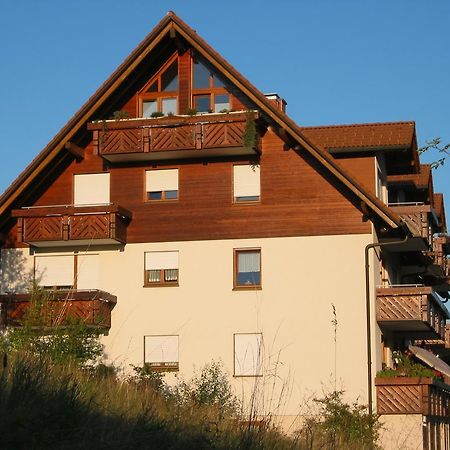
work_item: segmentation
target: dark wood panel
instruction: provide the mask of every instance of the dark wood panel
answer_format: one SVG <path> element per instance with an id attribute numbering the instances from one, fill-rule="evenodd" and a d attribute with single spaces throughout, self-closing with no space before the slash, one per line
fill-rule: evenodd
<path id="1" fill-rule="evenodd" d="M 73 162 L 34 203 L 36 205 L 72 204 L 73 174 L 109 170 L 111 174 L 111 201 L 132 211 L 133 218 L 128 228 L 128 243 L 139 242 L 290 236 L 299 236 L 370 233 L 370 224 L 363 221 L 356 199 L 342 193 L 343 189 L 315 162 L 301 152 L 283 150 L 282 141 L 274 134 L 268 131 L 262 141 L 261 174 L 261 202 L 256 204 L 232 204 L 233 164 L 249 162 L 248 160 L 194 160 L 167 165 L 146 163 L 120 166 L 112 164 L 107 167 L 99 156 L 93 154 L 92 145 L 87 146 L 85 159 L 80 162 Z M 164 202 L 145 202 L 144 181 L 146 168 L 179 167 L 179 200 Z M 368 181 L 372 163 L 366 157 L 352 168 L 359 171 L 359 176 L 364 173 Z"/>

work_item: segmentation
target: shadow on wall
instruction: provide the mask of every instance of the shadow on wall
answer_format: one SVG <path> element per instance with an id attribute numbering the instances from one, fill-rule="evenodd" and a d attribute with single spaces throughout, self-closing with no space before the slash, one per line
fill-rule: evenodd
<path id="1" fill-rule="evenodd" d="M 34 275 L 33 267 L 31 263 L 31 259 L 27 257 L 29 250 L 27 249 L 21 249 L 7 248 L 1 250 L 0 257 L 0 294 L 10 294 L 25 293 L 29 292 L 32 286 Z"/>

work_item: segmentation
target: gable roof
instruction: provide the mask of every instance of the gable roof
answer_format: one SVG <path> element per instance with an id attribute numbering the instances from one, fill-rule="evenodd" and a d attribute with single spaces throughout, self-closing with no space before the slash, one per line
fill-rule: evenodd
<path id="1" fill-rule="evenodd" d="M 91 97 L 26 168 L 3 194 L 0 198 L 0 215 L 9 209 L 14 201 L 53 160 L 60 153 L 65 150 L 65 146 L 70 140 L 86 123 L 95 112 L 121 84 L 133 70 L 168 33 L 172 36 L 179 35 L 186 41 L 214 67 L 219 71 L 258 107 L 268 119 L 294 142 L 298 144 L 294 150 L 300 153 L 304 151 L 309 153 L 380 218 L 392 228 L 398 228 L 402 223 L 400 217 L 376 197 L 367 191 L 341 167 L 339 163 L 321 146 L 305 135 L 301 128 L 283 112 L 278 110 L 266 97 L 213 49 L 192 29 L 177 16 L 173 12 L 169 12 L 150 33 Z"/>
<path id="2" fill-rule="evenodd" d="M 357 149 L 361 150 L 388 149 L 402 149 L 411 147 L 413 142 L 415 126 L 415 122 L 387 122 L 385 123 L 375 123 L 325 126 L 307 127 L 301 127 L 301 130 L 305 136 L 318 143 L 330 151 L 335 150 L 348 150 Z"/>

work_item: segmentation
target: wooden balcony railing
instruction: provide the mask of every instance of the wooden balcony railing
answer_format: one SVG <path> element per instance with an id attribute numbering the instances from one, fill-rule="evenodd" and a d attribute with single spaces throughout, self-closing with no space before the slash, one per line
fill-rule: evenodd
<path id="1" fill-rule="evenodd" d="M 396 287 L 377 288 L 376 316 L 378 323 L 382 329 L 397 332 L 407 331 L 412 338 L 423 339 L 444 339 L 445 335 L 445 326 L 446 320 L 450 318 L 449 313 L 438 298 L 431 287 L 421 287 L 400 286 Z"/>
<path id="2" fill-rule="evenodd" d="M 232 112 L 224 114 L 210 114 L 190 116 L 172 116 L 160 118 L 147 118 L 103 121 L 88 123 L 88 129 L 93 131 L 94 151 L 111 162 L 140 160 L 148 160 L 235 155 L 254 155 L 259 153 L 259 140 L 253 126 L 249 126 L 249 121 L 254 121 L 257 117 L 257 113 Z"/>
<path id="3" fill-rule="evenodd" d="M 62 246 L 66 245 L 105 244 L 126 244 L 126 227 L 131 218 L 131 213 L 120 206 L 112 205 L 78 206 L 69 205 L 67 206 L 51 206 L 24 208 L 12 211 L 13 217 L 17 217 L 17 236 L 18 242 L 23 242 L 37 247 L 57 245 Z"/>
<path id="4" fill-rule="evenodd" d="M 432 379 L 428 377 L 397 377 L 387 378 L 377 377 L 375 381 L 377 397 L 377 412 L 382 415 L 387 414 L 421 414 L 425 416 L 443 417 L 450 418 L 450 386 L 446 384 Z"/>
<path id="5" fill-rule="evenodd" d="M 430 346 L 435 349 L 450 349 L 450 324 L 446 324 L 445 327 L 444 335 L 444 339 L 424 340 L 420 340 L 414 345 L 420 345 L 423 341 L 425 345 Z"/>
<path id="6" fill-rule="evenodd" d="M 436 226 L 436 221 L 434 218 L 434 213 L 432 208 L 430 205 L 420 204 L 388 204 L 403 220 L 407 225 L 413 236 L 424 238 L 431 247 L 432 243 L 432 237 L 434 232 L 437 231 Z"/>
<path id="7" fill-rule="evenodd" d="M 111 312 L 115 305 L 117 300 L 116 296 L 100 290 L 58 290 L 45 293 L 45 299 L 39 309 L 39 313 L 41 317 L 37 321 L 39 325 L 47 327 L 62 326 L 66 325 L 74 320 L 78 320 L 90 327 L 110 329 L 111 325 Z M 21 326 L 32 303 L 31 294 L 5 294 L 0 296 L 1 314 L 1 320 L 4 326 Z"/>

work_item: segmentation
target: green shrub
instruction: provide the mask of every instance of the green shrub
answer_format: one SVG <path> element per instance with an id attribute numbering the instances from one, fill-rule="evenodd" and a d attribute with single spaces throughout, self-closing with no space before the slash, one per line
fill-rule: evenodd
<path id="1" fill-rule="evenodd" d="M 53 293 L 34 287 L 29 305 L 18 325 L 13 327 L 8 327 L 5 333 L 0 338 L 0 349 L 7 353 L 13 351 L 26 352 L 35 355 L 48 357 L 55 362 L 73 361 L 80 365 L 93 364 L 102 354 L 103 348 L 98 339 L 98 334 L 79 319 L 65 319 L 63 324 L 59 323 L 58 315 L 52 302 Z"/>
<path id="2" fill-rule="evenodd" d="M 308 418 L 303 426 L 298 433 L 298 438 L 300 443 L 307 448 L 327 448 L 334 449 L 339 448 L 372 449 L 378 448 L 377 443 L 381 426 L 378 415 L 368 413 L 367 407 L 356 402 L 349 404 L 343 401 L 343 391 L 335 391 L 320 398 L 314 400 L 319 408 L 316 414 Z"/>

